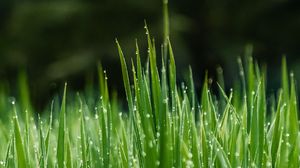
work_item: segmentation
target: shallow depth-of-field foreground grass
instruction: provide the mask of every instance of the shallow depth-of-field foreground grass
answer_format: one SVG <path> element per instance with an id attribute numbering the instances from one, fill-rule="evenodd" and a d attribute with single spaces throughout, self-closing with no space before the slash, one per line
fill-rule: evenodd
<path id="1" fill-rule="evenodd" d="M 146 26 L 148 49 L 147 62 L 141 62 L 138 46 L 136 43 L 136 57 L 126 61 L 118 41 L 117 46 L 119 53 L 128 108 L 121 109 L 118 100 L 114 94 L 108 90 L 108 79 L 105 71 L 98 65 L 99 83 L 98 91 L 92 94 L 80 93 L 75 94 L 67 93 L 67 85 L 65 85 L 64 92 L 61 96 L 54 98 L 47 111 L 40 116 L 32 110 L 29 97 L 29 92 L 25 75 L 21 72 L 19 80 L 19 95 L 16 99 L 8 95 L 8 89 L 1 84 L 0 91 L 0 167 L 68 167 L 105 167 L 147 167 L 151 168 L 158 167 L 252 167 L 299 167 L 299 154 L 300 144 L 296 87 L 293 74 L 289 75 L 284 58 L 282 64 L 282 88 L 272 95 L 266 95 L 266 72 L 248 55 L 243 63 L 239 58 L 238 65 L 240 70 L 235 87 L 228 92 L 224 88 L 224 80 L 221 69 L 218 70 L 218 80 L 212 85 L 218 85 L 219 89 L 213 93 L 209 90 L 212 84 L 206 75 L 200 94 L 195 91 L 192 70 L 190 69 L 189 79 L 181 84 L 176 78 L 176 67 L 171 44 L 167 39 L 168 29 L 165 25 L 165 41 L 160 51 L 155 49 L 155 45 Z M 165 24 L 168 23 L 165 10 Z M 156 65 L 159 61 L 161 68 Z"/>
<path id="2" fill-rule="evenodd" d="M 121 64 L 128 109 L 121 112 L 117 99 L 108 91 L 107 76 L 99 65 L 99 91 L 93 103 L 86 103 L 92 98 L 81 94 L 66 94 L 67 90 L 66 84 L 61 100 L 54 98 L 49 111 L 38 117 L 31 109 L 25 75 L 20 74 L 20 95 L 16 100 L 7 96 L 5 88 L 1 87 L 0 104 L 1 121 L 0 126 L 0 167 L 146 167 L 279 167 L 299 167 L 299 131 L 297 99 L 293 74 L 289 75 L 284 58 L 282 66 L 282 88 L 273 95 L 266 95 L 266 83 L 265 72 L 248 56 L 244 63 L 239 59 L 240 76 L 236 86 L 227 93 L 223 90 L 223 80 L 222 71 L 219 71 L 218 90 L 215 94 L 210 91 L 211 84 L 206 76 L 201 93 L 196 93 L 194 88 L 192 70 L 188 81 L 179 84 L 176 78 L 176 66 L 170 42 L 163 45 L 162 50 L 163 59 L 157 59 L 155 45 L 150 36 L 146 29 L 148 42 L 148 60 L 144 67 L 140 60 L 139 50 L 137 44 L 135 61 L 125 61 L 120 45 L 117 43 Z M 157 61 L 162 61 L 162 68 L 157 67 Z"/>

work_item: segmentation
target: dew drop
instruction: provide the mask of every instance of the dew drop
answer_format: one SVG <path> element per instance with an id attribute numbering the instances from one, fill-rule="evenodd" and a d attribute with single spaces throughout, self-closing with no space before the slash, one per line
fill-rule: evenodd
<path id="1" fill-rule="evenodd" d="M 235 155 L 237 157 L 239 157 L 240 156 L 238 152 L 236 152 Z"/>
<path id="2" fill-rule="evenodd" d="M 163 100 L 164 104 L 166 104 L 168 103 L 168 97 L 167 97 Z"/>
<path id="3" fill-rule="evenodd" d="M 240 76 L 244 76 L 244 72 L 242 71 L 240 71 Z"/>
<path id="4" fill-rule="evenodd" d="M 188 154 L 188 158 L 190 159 L 194 156 L 193 155 L 190 151 Z"/>
<path id="5" fill-rule="evenodd" d="M 151 140 L 148 145 L 149 145 L 150 148 L 154 147 L 153 146 L 153 144 Z"/>
<path id="6" fill-rule="evenodd" d="M 186 164 L 188 168 L 191 167 L 195 166 L 194 165 L 192 161 L 191 160 L 187 160 L 189 161 L 186 161 Z"/>

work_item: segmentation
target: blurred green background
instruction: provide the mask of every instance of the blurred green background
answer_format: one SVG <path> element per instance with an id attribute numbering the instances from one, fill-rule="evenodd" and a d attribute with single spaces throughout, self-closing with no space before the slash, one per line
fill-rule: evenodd
<path id="1" fill-rule="evenodd" d="M 70 87 L 76 90 L 83 90 L 87 81 L 91 83 L 96 80 L 96 69 L 97 63 L 100 59 L 104 67 L 108 72 L 110 87 L 119 90 L 121 96 L 123 87 L 118 56 L 114 40 L 118 38 L 128 59 L 134 55 L 135 37 L 139 42 L 145 56 L 146 54 L 144 20 L 146 20 L 151 32 L 156 39 L 158 49 L 162 35 L 162 5 L 161 0 L 43 0 L 0 0 L 0 80 L 7 84 L 10 88 L 15 88 L 18 71 L 25 70 L 28 74 L 32 98 L 36 108 L 41 109 L 52 97 L 53 93 L 60 89 L 64 81 L 68 81 Z M 226 79 L 226 83 L 229 87 L 237 74 L 236 57 L 244 55 L 245 45 L 250 44 L 254 45 L 253 56 L 262 64 L 267 62 L 269 81 L 268 85 L 271 90 L 279 86 L 280 76 L 280 64 L 282 55 L 286 54 L 289 67 L 300 75 L 300 68 L 299 64 L 300 58 L 300 2 L 290 0 L 246 0 L 242 1 L 232 0 L 221 1 L 217 0 L 169 0 L 169 7 L 171 40 L 175 54 L 179 74 L 184 74 L 190 64 L 195 72 L 196 85 L 199 87 L 205 69 L 209 70 L 210 74 L 214 76 L 215 69 L 219 65 L 223 67 Z"/>

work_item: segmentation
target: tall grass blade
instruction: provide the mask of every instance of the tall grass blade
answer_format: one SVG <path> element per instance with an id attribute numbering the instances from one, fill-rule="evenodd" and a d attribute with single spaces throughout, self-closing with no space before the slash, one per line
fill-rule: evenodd
<path id="1" fill-rule="evenodd" d="M 15 115 L 14 119 L 13 120 L 14 124 L 14 128 L 15 144 L 17 159 L 17 164 L 19 168 L 24 168 L 28 167 L 26 158 L 24 146 L 20 129 L 20 127 L 18 119 L 16 109 L 16 107 L 13 101 L 13 107 Z"/>
<path id="2" fill-rule="evenodd" d="M 66 104 L 66 99 L 67 83 L 65 83 L 63 97 L 62 101 L 60 114 L 59 119 L 59 128 L 58 132 L 57 149 L 57 156 L 56 154 L 57 160 L 58 168 L 64 168 L 65 162 L 65 122 Z"/>

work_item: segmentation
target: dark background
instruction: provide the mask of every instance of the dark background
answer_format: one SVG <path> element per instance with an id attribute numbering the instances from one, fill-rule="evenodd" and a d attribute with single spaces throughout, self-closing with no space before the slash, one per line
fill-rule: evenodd
<path id="1" fill-rule="evenodd" d="M 0 0 L 0 80 L 11 88 L 16 88 L 17 75 L 20 70 L 25 70 L 28 75 L 32 99 L 36 108 L 41 109 L 63 85 L 63 82 L 68 81 L 70 87 L 74 90 L 84 90 L 87 82 L 96 82 L 96 69 L 97 63 L 100 59 L 104 67 L 108 71 L 110 87 L 117 89 L 122 98 L 123 88 L 119 60 L 115 43 L 115 37 L 119 39 L 128 60 L 134 55 L 135 38 L 139 40 L 145 59 L 146 51 L 144 21 L 145 19 L 152 34 L 156 39 L 158 49 L 161 42 L 162 32 L 162 5 L 161 0 L 28 0 Z M 213 76 L 218 65 L 223 66 L 227 86 L 232 86 L 232 82 L 238 73 L 236 60 L 238 56 L 243 57 L 246 44 L 253 44 L 253 55 L 260 64 L 267 64 L 269 80 L 267 85 L 270 90 L 278 88 L 280 81 L 280 64 L 283 53 L 287 57 L 289 68 L 294 70 L 297 78 L 300 70 L 299 62 L 300 58 L 300 2 L 290 0 L 245 0 L 241 1 L 235 0 L 169 0 L 170 24 L 170 36 L 176 59 L 179 76 L 183 76 L 186 72 L 188 65 L 192 66 L 195 76 L 196 84 L 199 88 L 205 69 Z"/>

